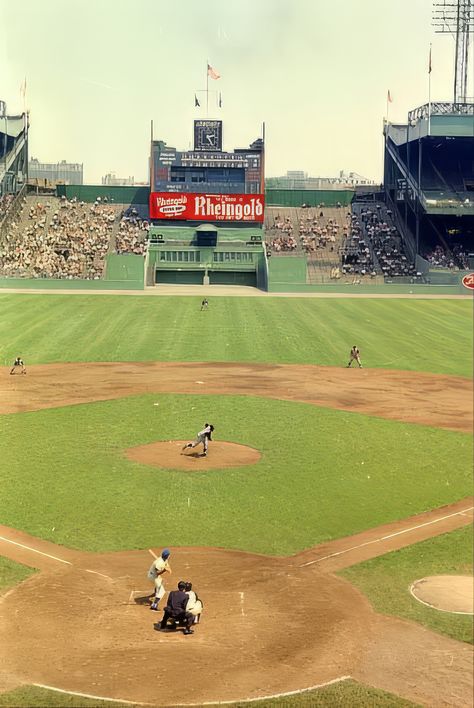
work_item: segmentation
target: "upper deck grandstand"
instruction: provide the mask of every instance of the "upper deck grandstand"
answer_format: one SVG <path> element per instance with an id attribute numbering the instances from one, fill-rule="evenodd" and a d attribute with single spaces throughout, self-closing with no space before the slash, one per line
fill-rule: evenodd
<path id="1" fill-rule="evenodd" d="M 440 260 L 456 267 L 461 263 L 466 267 L 469 253 L 474 251 L 474 104 L 434 103 L 409 111 L 407 124 L 385 124 L 385 191 L 388 205 L 401 232 L 408 251 L 412 257 L 417 259 L 419 269 L 429 270 L 429 260 L 422 258 L 427 254 L 443 252 L 445 258 Z"/>

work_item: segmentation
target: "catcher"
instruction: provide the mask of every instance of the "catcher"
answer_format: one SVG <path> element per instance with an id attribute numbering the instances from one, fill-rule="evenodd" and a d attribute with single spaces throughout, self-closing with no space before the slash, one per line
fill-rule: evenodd
<path id="1" fill-rule="evenodd" d="M 182 449 L 183 451 L 188 448 L 194 448 L 201 443 L 203 446 L 203 450 L 202 457 L 207 455 L 209 441 L 213 441 L 211 435 L 214 430 L 214 426 L 206 422 L 204 429 L 197 434 L 196 439 L 192 442 L 185 444 Z"/>

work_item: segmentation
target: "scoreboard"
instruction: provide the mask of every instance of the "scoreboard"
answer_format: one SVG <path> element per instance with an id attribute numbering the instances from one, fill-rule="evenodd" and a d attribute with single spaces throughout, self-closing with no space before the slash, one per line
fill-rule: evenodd
<path id="1" fill-rule="evenodd" d="M 162 141 L 153 141 L 151 159 L 151 181 L 150 186 L 152 192 L 225 193 L 243 193 L 256 194 L 261 193 L 263 161 L 263 145 L 261 141 L 253 144 L 248 148 L 237 149 L 232 152 L 222 151 L 222 121 L 212 120 L 194 120 L 194 149 L 186 151 L 180 151 Z"/>

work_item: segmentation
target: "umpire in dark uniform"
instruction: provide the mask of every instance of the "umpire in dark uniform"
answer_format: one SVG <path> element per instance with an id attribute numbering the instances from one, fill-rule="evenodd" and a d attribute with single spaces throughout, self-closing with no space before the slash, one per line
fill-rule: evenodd
<path id="1" fill-rule="evenodd" d="M 181 581 L 178 584 L 178 590 L 172 591 L 169 594 L 167 604 L 164 610 L 164 614 L 160 626 L 160 631 L 165 631 L 167 626 L 168 620 L 171 618 L 185 625 L 184 635 L 194 634 L 194 631 L 190 628 L 194 621 L 194 617 L 191 613 L 186 611 L 186 606 L 189 598 L 185 590 L 187 582 Z"/>

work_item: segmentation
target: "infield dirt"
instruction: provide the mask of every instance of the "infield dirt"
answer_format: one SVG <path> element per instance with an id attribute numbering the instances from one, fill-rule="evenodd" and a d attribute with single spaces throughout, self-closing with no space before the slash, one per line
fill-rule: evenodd
<path id="1" fill-rule="evenodd" d="M 29 367 L 27 376 L 4 376 L 1 386 L 0 413 L 11 413 L 36 410 L 118 398 L 143 393 L 227 394 L 261 396 L 271 398 L 297 401 L 401 421 L 465 432 L 473 432 L 473 380 L 456 376 L 383 369 L 350 369 L 309 365 L 276 365 L 229 363 L 100 362 L 90 363 L 61 363 Z"/>

